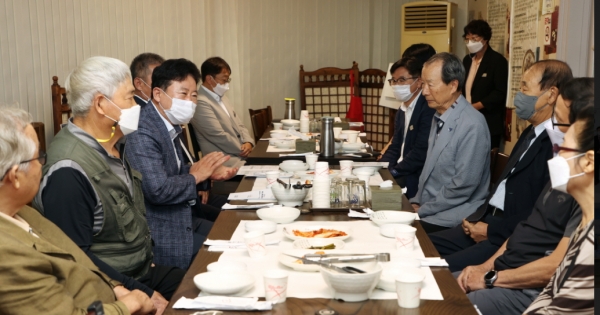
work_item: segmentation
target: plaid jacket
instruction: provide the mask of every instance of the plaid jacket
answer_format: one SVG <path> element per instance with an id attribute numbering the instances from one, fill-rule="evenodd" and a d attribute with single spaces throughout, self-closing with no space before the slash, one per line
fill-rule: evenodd
<path id="1" fill-rule="evenodd" d="M 168 131 L 153 103 L 149 102 L 147 106 L 142 107 L 137 131 L 127 136 L 125 154 L 129 160 L 132 167 L 142 174 L 142 183 L 148 222 L 155 245 L 154 250 L 154 262 L 161 265 L 176 266 L 187 270 L 191 261 L 193 246 L 193 232 L 192 213 L 190 201 L 198 199 L 195 179 L 189 172 L 190 166 L 185 163 L 178 135 L 173 142 Z M 179 170 L 175 153 L 181 162 L 181 166 Z M 175 126 L 176 131 L 181 132 L 180 126 Z M 172 144 L 175 143 L 175 151 Z"/>

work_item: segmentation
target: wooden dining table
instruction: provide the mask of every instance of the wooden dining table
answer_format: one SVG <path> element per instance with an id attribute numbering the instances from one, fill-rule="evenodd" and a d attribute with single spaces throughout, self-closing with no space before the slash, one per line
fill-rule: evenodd
<path id="1" fill-rule="evenodd" d="M 287 298 L 286 302 L 274 305 L 273 310 L 264 312 L 225 311 L 224 314 L 307 315 L 312 315 L 321 310 L 334 310 L 340 315 L 358 315 L 389 314 L 426 315 L 449 314 L 474 315 L 478 314 L 464 292 L 460 288 L 448 268 L 440 267 L 430 267 L 444 299 L 440 300 L 422 300 L 419 308 L 411 309 L 400 308 L 396 299 L 390 300 L 368 300 L 361 302 L 347 302 L 331 299 L 315 298 L 311 299 Z M 181 296 L 192 298 L 198 296 L 200 290 L 193 284 L 193 277 L 198 274 L 207 271 L 207 265 L 218 260 L 222 252 L 209 252 L 207 246 L 203 246 L 191 265 L 173 296 L 164 314 L 183 314 L 188 315 L 194 312 L 193 310 L 176 310 L 171 307 Z M 259 220 L 255 210 L 223 210 L 216 221 L 207 238 L 229 240 L 239 224 L 241 220 Z M 296 221 L 341 221 L 362 220 L 348 217 L 347 212 L 312 212 L 301 215 Z M 420 245 L 426 257 L 439 257 L 438 253 L 417 219 L 413 224 L 417 229 L 416 235 Z M 243 177 L 236 192 L 251 191 L 254 184 L 254 178 Z M 406 197 L 402 194 L 402 209 L 406 211 L 412 211 L 412 207 Z M 383 179 L 391 179 L 391 174 L 385 168 L 379 171 Z M 244 201 L 231 201 L 230 204 L 248 204 Z M 307 208 L 306 204 L 302 207 Z"/>
<path id="2" fill-rule="evenodd" d="M 269 141 L 265 140 L 259 140 L 246 160 L 246 165 L 277 165 L 288 159 L 293 159 L 304 160 L 304 156 L 288 156 L 280 157 L 279 154 L 289 154 L 295 152 L 267 152 Z M 319 157 L 319 161 L 324 161 L 329 162 L 330 165 L 339 165 L 339 160 L 351 160 L 363 162 L 371 162 L 376 161 L 376 157 L 359 158 L 346 156 L 338 153 L 331 157 Z M 269 126 L 261 138 L 269 138 L 272 127 Z M 361 137 L 361 142 L 366 143 L 367 141 L 366 137 Z M 368 153 L 373 153 L 370 147 L 367 150 Z"/>

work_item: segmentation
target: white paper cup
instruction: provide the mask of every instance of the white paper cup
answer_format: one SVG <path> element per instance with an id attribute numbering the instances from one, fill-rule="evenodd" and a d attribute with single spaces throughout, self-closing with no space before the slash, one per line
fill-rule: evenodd
<path id="1" fill-rule="evenodd" d="M 412 253 L 414 249 L 415 244 L 416 232 L 416 228 L 407 225 L 400 227 L 394 229 L 396 245 L 397 250 L 402 253 Z"/>
<path id="2" fill-rule="evenodd" d="M 335 138 L 339 138 L 342 130 L 342 127 L 335 127 L 333 128 L 334 136 Z"/>
<path id="3" fill-rule="evenodd" d="M 301 110 L 300 117 L 301 122 L 304 119 L 309 120 L 309 114 L 308 110 Z"/>
<path id="4" fill-rule="evenodd" d="M 279 171 L 269 171 L 265 173 L 266 175 L 267 183 L 267 187 L 271 187 L 272 185 L 276 183 L 280 173 Z"/>
<path id="5" fill-rule="evenodd" d="M 310 170 L 314 170 L 315 169 L 315 165 L 318 160 L 318 155 L 314 154 L 307 154 L 305 157 L 307 165 Z"/>
<path id="6" fill-rule="evenodd" d="M 340 171 L 341 176 L 352 176 L 353 162 L 352 160 L 342 160 L 340 162 L 339 161 L 341 173 Z"/>
<path id="7" fill-rule="evenodd" d="M 265 256 L 267 252 L 266 247 L 264 233 L 263 231 L 253 231 L 244 234 L 244 240 L 247 247 L 248 252 L 251 258 L 260 258 Z"/>
<path id="8" fill-rule="evenodd" d="M 396 289 L 398 297 L 398 305 L 403 308 L 415 308 L 419 307 L 420 303 L 420 296 L 421 290 L 423 286 L 424 274 L 415 268 L 408 268 L 396 277 Z"/>
<path id="9" fill-rule="evenodd" d="M 281 123 L 273 123 L 274 127 L 273 129 L 276 130 L 282 130 L 283 124 Z"/>
<path id="10" fill-rule="evenodd" d="M 275 303 L 281 303 L 286 301 L 287 293 L 287 286 L 289 274 L 288 272 L 283 270 L 277 269 L 272 269 L 264 272 L 263 277 L 264 281 L 265 293 L 265 298 L 267 301 L 271 301 Z"/>
<path id="11" fill-rule="evenodd" d="M 301 119 L 300 122 L 300 126 L 299 131 L 302 133 L 308 133 L 309 131 L 310 121 L 307 119 Z"/>
<path id="12" fill-rule="evenodd" d="M 317 162 L 319 161 L 315 162 L 315 174 L 314 178 L 315 180 L 320 179 L 325 179 L 329 180 L 329 166 L 328 162 Z"/>

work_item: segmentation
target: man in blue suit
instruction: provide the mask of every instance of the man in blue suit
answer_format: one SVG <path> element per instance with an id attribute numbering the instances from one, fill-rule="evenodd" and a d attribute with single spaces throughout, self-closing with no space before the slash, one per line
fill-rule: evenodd
<path id="1" fill-rule="evenodd" d="M 421 70 L 424 62 L 412 57 L 404 57 L 393 64 L 390 70 L 393 79 L 388 80 L 394 92 L 396 99 L 403 102 L 396 115 L 395 122 L 395 132 L 391 143 L 381 159 L 382 162 L 389 162 L 388 168 L 400 186 L 407 188 L 406 197 L 411 198 L 417 194 L 419 177 L 425 161 L 431 124 L 435 110 L 428 107 L 425 97 L 421 94 L 422 90 Z"/>
<path id="2" fill-rule="evenodd" d="M 230 158 L 219 151 L 206 155 L 198 162 L 189 165 L 191 158 L 180 137 L 181 124 L 187 124 L 194 114 L 197 98 L 197 83 L 200 78 L 199 70 L 191 61 L 184 59 L 166 61 L 154 69 L 152 76 L 152 99 L 140 112 L 138 131 L 127 138 L 125 154 L 131 162 L 132 167 L 143 174 L 142 185 L 147 213 L 147 219 L 155 245 L 154 252 L 156 263 L 168 262 L 172 265 L 187 269 L 192 259 L 201 246 L 212 226 L 208 216 L 204 218 L 194 216 L 193 207 L 202 201 L 198 198 L 201 190 L 208 190 L 196 186 L 208 179 L 225 180 L 235 175 L 238 170 L 221 165 Z"/>
<path id="3" fill-rule="evenodd" d="M 158 66 L 164 62 L 164 58 L 157 54 L 151 53 L 142 53 L 134 58 L 130 66 L 130 70 L 132 75 L 133 83 L 135 89 L 134 96 L 136 103 L 142 107 L 146 105 L 150 99 L 152 81 L 151 79 L 153 70 Z"/>

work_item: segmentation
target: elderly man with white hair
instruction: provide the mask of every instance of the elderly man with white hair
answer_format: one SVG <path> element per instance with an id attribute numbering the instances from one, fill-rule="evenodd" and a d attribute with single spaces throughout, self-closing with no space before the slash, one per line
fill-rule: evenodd
<path id="1" fill-rule="evenodd" d="M 52 141 L 48 153 L 48 162 L 43 169 L 43 178 L 34 205 L 41 213 L 56 224 L 79 246 L 102 271 L 112 278 L 123 283 L 127 289 L 139 289 L 147 293 L 161 313 L 180 282 L 185 272 L 181 269 L 153 264 L 152 241 L 149 230 L 141 185 L 141 175 L 132 168 L 122 153 L 124 135 L 136 131 L 141 107 L 134 102 L 134 90 L 129 67 L 118 59 L 96 56 L 83 61 L 67 78 L 65 85 L 73 116 Z"/>
<path id="2" fill-rule="evenodd" d="M 93 303 L 98 311 L 101 304 L 105 314 L 153 314 L 155 310 L 153 304 L 146 294 L 139 290 L 129 291 L 99 270 L 80 248 L 54 224 L 26 205 L 37 193 L 41 176 L 41 169 L 47 158 L 46 154 L 40 151 L 37 136 L 31 124 L 31 116 L 21 109 L 0 107 L 0 240 L 0 271 L 0 314 L 87 314 L 88 307 Z"/>

